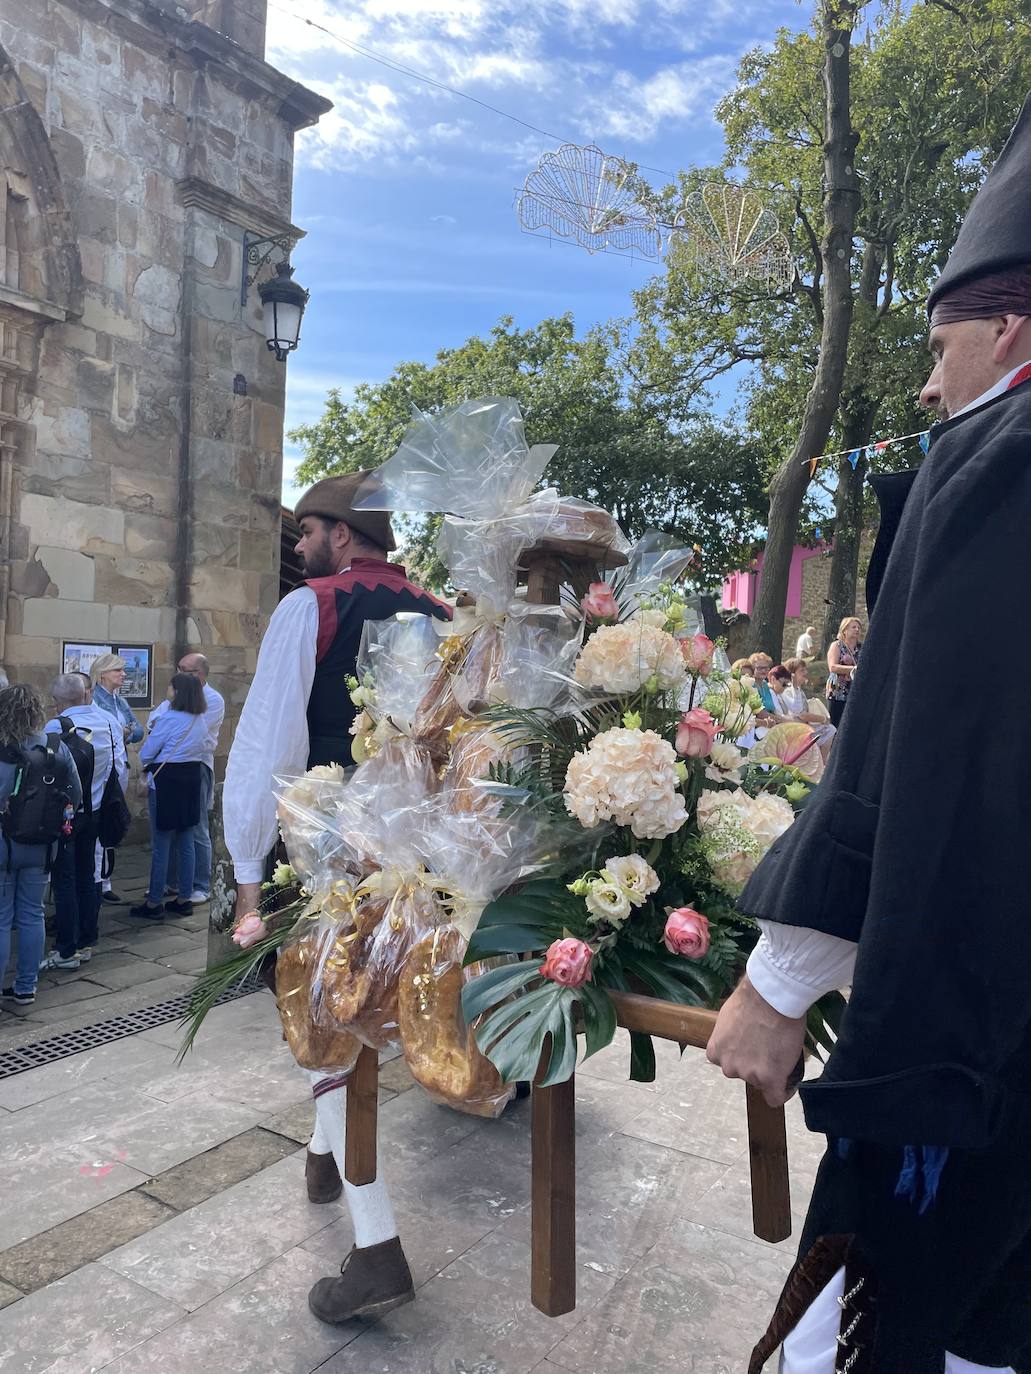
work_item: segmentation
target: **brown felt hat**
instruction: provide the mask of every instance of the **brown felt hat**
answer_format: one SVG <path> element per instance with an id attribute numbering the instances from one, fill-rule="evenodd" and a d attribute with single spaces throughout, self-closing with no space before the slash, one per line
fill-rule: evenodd
<path id="1" fill-rule="evenodd" d="M 326 478 L 316 483 L 304 494 L 294 510 L 294 517 L 299 522 L 304 516 L 320 516 L 345 523 L 388 552 L 397 548 L 388 512 L 353 508 L 360 489 L 370 476 L 369 471 L 359 470 L 343 475 Z"/>

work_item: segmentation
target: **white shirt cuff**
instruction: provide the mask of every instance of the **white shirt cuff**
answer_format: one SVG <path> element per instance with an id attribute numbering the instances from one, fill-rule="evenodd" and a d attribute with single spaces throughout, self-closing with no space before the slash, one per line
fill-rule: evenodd
<path id="1" fill-rule="evenodd" d="M 857 951 L 856 944 L 818 931 L 760 921 L 761 937 L 749 958 L 746 968 L 747 977 L 760 996 L 782 1015 L 799 1019 L 825 993 L 845 987 L 851 982 Z"/>
<path id="2" fill-rule="evenodd" d="M 264 860 L 255 861 L 240 861 L 234 862 L 234 875 L 237 883 L 262 883 L 264 876 Z"/>

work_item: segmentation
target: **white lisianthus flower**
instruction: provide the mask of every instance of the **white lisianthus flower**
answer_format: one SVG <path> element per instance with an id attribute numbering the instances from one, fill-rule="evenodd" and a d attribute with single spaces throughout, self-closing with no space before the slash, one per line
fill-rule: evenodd
<path id="1" fill-rule="evenodd" d="M 648 863 L 639 855 L 628 855 L 609 860 L 603 871 L 603 877 L 621 888 L 627 895 L 632 905 L 641 906 L 649 896 L 658 891 L 660 884 L 658 876 Z"/>
<path id="2" fill-rule="evenodd" d="M 596 736 L 586 751 L 574 755 L 568 767 L 564 789 L 566 809 L 587 829 L 609 820 L 631 828 L 637 838 L 663 838 L 679 830 L 688 821 L 685 800 L 678 786 L 674 747 L 652 730 L 641 731 L 617 727 Z"/>
<path id="3" fill-rule="evenodd" d="M 630 915 L 631 903 L 628 893 L 621 887 L 614 883 L 596 879 L 591 885 L 585 901 L 593 920 L 607 923 L 617 927 Z"/>
<path id="4" fill-rule="evenodd" d="M 575 678 L 581 685 L 620 695 L 628 695 L 640 691 L 648 682 L 654 690 L 680 690 L 686 681 L 686 671 L 677 641 L 660 626 L 638 619 L 632 619 L 619 624 L 602 626 L 591 635 L 582 648 L 575 667 Z"/>
<path id="5" fill-rule="evenodd" d="M 717 783 L 726 782 L 740 783 L 741 779 L 740 769 L 745 757 L 734 744 L 727 742 L 718 742 L 713 745 L 705 771 L 706 778 Z"/>
<path id="6" fill-rule="evenodd" d="M 294 870 L 290 864 L 280 862 L 275 867 L 272 876 L 272 882 L 275 887 L 280 888 L 288 888 L 296 879 L 296 875 Z"/>
<path id="7" fill-rule="evenodd" d="M 661 629 L 665 629 L 667 621 L 666 611 L 656 608 L 644 608 L 635 613 L 631 618 L 649 626 Z"/>

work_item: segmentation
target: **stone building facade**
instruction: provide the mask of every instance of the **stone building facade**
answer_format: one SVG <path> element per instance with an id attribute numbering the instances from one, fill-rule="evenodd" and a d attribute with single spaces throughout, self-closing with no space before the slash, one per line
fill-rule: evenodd
<path id="1" fill-rule="evenodd" d="M 785 620 L 783 647 L 783 657 L 791 657 L 794 653 L 797 640 L 809 624 L 817 626 L 818 662 L 822 662 L 828 644 L 818 643 L 824 634 L 828 607 L 827 594 L 829 589 L 831 561 L 828 551 L 828 556 L 820 556 L 809 560 L 803 565 L 801 599 L 801 615 Z M 876 531 L 866 530 L 860 544 L 858 591 L 855 613 L 863 623 L 864 629 L 869 622 L 865 596 L 866 573 L 873 547 Z M 831 634 L 836 629 L 836 625 L 831 628 Z"/>
<path id="2" fill-rule="evenodd" d="M 192 645 L 207 653 L 232 717 L 246 693 L 263 625 L 279 596 L 280 503 L 285 369 L 266 348 L 256 289 L 241 299 L 245 237 L 279 237 L 289 245 L 301 237 L 290 221 L 294 132 L 317 121 L 330 104 L 264 63 L 265 0 L 0 0 L 0 658 L 11 678 L 45 685 L 60 668 L 65 643 L 153 645 L 154 691 L 162 694 L 177 653 Z"/>

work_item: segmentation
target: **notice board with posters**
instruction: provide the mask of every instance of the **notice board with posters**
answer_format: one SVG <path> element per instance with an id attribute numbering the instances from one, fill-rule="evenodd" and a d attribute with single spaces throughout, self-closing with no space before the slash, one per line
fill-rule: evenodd
<path id="1" fill-rule="evenodd" d="M 64 641 L 62 647 L 62 672 L 75 672 L 90 673 L 93 664 L 101 655 L 113 653 L 124 659 L 126 667 L 126 678 L 120 694 L 131 708 L 145 708 L 152 705 L 152 683 L 153 645 Z"/>

